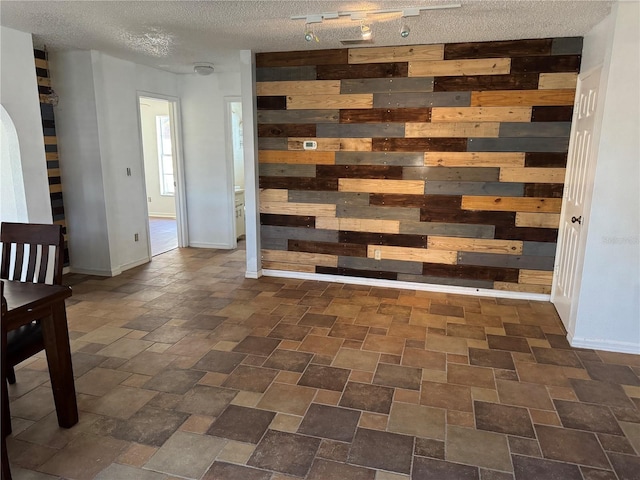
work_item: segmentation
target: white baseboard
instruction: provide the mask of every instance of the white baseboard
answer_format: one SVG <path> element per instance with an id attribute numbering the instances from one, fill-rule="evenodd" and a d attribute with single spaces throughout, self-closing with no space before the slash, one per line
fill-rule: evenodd
<path id="1" fill-rule="evenodd" d="M 90 269 L 79 267 L 81 268 L 75 267 L 69 267 L 69 273 L 81 274 L 98 276 L 111 277 L 116 275 L 113 270 L 107 269 Z M 120 273 L 122 272 L 117 272 Z"/>
<path id="2" fill-rule="evenodd" d="M 148 216 L 151 218 L 155 218 L 172 219 L 176 220 L 176 216 L 175 214 L 167 213 L 155 213 L 149 212 Z"/>
<path id="3" fill-rule="evenodd" d="M 257 271 L 248 271 L 248 269 L 245 273 L 245 278 L 256 279 L 261 278 L 259 277 L 263 276 L 263 270 L 261 269 Z"/>
<path id="4" fill-rule="evenodd" d="M 524 292 L 517 292 L 467 287 L 432 284 L 390 280 L 334 275 L 288 271 L 263 269 L 261 273 L 265 276 L 289 278 L 361 285 L 390 288 L 425 291 L 477 296 L 515 299 L 541 301 L 550 301 L 550 295 Z"/>
<path id="5" fill-rule="evenodd" d="M 150 262 L 152 260 L 151 259 L 147 257 L 142 259 L 134 261 L 124 265 L 122 265 L 117 269 L 119 274 L 125 271 L 136 267 Z"/>
<path id="6" fill-rule="evenodd" d="M 195 248 L 221 249 L 233 249 L 233 246 L 229 244 L 215 243 L 198 242 L 194 242 L 190 241 L 188 246 Z"/>
<path id="7" fill-rule="evenodd" d="M 640 354 L 640 343 L 624 342 L 601 339 L 590 339 L 582 337 L 575 337 L 568 333 L 567 337 L 571 346 L 577 348 L 585 348 L 599 350 L 622 353 L 635 354 Z"/>

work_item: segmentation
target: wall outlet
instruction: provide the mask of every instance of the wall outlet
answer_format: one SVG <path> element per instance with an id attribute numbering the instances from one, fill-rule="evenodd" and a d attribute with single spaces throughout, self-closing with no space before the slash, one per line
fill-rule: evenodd
<path id="1" fill-rule="evenodd" d="M 374 252 L 374 259 L 377 260 L 381 260 L 381 250 L 377 249 L 375 249 Z"/>
<path id="2" fill-rule="evenodd" d="M 148 202 L 151 203 L 152 202 L 152 198 L 150 197 L 148 197 Z"/>
<path id="3" fill-rule="evenodd" d="M 137 242 L 139 241 L 139 235 L 140 234 L 136 233 L 134 235 L 134 241 Z"/>

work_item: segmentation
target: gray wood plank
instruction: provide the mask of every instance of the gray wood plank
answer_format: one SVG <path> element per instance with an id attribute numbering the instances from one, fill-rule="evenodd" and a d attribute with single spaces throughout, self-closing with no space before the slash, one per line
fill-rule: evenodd
<path id="1" fill-rule="evenodd" d="M 425 194 L 456 195 L 491 195 L 515 197 L 524 196 L 524 183 L 492 182 L 470 182 L 440 181 L 425 181 Z"/>
<path id="2" fill-rule="evenodd" d="M 498 181 L 500 168 L 488 167 L 441 167 L 403 167 L 403 179 L 410 180 L 447 181 L 485 182 Z"/>
<path id="3" fill-rule="evenodd" d="M 281 138 L 269 137 L 258 137 L 258 150 L 288 150 L 288 142 L 286 137 Z"/>
<path id="4" fill-rule="evenodd" d="M 428 235 L 432 235 L 458 237 L 479 238 L 494 238 L 495 226 L 491 225 L 467 224 L 428 222 L 400 221 L 400 234 Z"/>
<path id="5" fill-rule="evenodd" d="M 528 256 L 542 256 L 555 257 L 557 244 L 550 242 L 539 242 L 525 241 L 523 244 L 523 255 Z"/>
<path id="6" fill-rule="evenodd" d="M 482 152 L 486 151 L 503 152 L 568 152 L 569 138 L 549 138 L 541 139 L 537 138 L 469 138 L 467 144 L 467 151 L 472 152 Z"/>
<path id="7" fill-rule="evenodd" d="M 257 113 L 257 124 L 297 124 L 320 123 L 339 123 L 339 110 L 316 110 L 310 109 L 308 110 L 259 110 Z"/>
<path id="8" fill-rule="evenodd" d="M 552 43 L 551 55 L 579 55 L 582 53 L 583 43 L 583 37 L 565 37 L 563 38 L 554 38 Z"/>
<path id="9" fill-rule="evenodd" d="M 362 206 L 338 205 L 336 212 L 336 217 L 351 218 L 374 219 L 397 220 L 401 220 L 420 221 L 420 208 L 414 208 L 391 207 L 371 206 Z"/>
<path id="10" fill-rule="evenodd" d="M 530 123 L 504 122 L 500 124 L 499 133 L 499 137 L 570 137 L 571 122 L 538 122 Z"/>
<path id="11" fill-rule="evenodd" d="M 469 252 L 458 252 L 458 264 L 463 265 L 474 265 L 526 269 L 552 271 L 554 266 L 554 257 L 550 256 L 520 256 L 504 254 L 481 253 Z"/>
<path id="12" fill-rule="evenodd" d="M 263 249 L 274 250 L 281 250 L 286 251 L 288 248 L 288 240 L 285 238 L 277 238 L 269 237 L 261 235 L 260 247 Z"/>
<path id="13" fill-rule="evenodd" d="M 493 281 L 476 280 L 429 276 L 421 275 L 399 274 L 397 280 L 402 281 L 440 285 L 463 286 L 477 288 L 493 289 Z"/>
<path id="14" fill-rule="evenodd" d="M 369 193 L 322 191 L 306 191 L 292 190 L 288 192 L 288 201 L 298 203 L 316 203 L 325 204 L 348 205 L 369 205 Z"/>
<path id="15" fill-rule="evenodd" d="M 256 82 L 282 81 L 316 80 L 316 68 L 313 64 L 309 66 L 281 67 L 262 67 L 256 68 Z"/>
<path id="16" fill-rule="evenodd" d="M 369 138 L 382 137 L 403 138 L 405 134 L 405 127 L 404 123 L 382 123 L 360 124 L 327 124 L 319 123 L 316 128 L 316 136 L 320 138 Z"/>
<path id="17" fill-rule="evenodd" d="M 354 257 L 346 257 L 340 256 L 338 259 L 338 267 L 360 270 L 393 272 L 420 275 L 423 267 L 421 262 L 417 262 L 390 260 L 377 260 L 368 258 Z"/>
<path id="18" fill-rule="evenodd" d="M 443 106 L 456 107 L 470 106 L 471 98 L 471 92 L 436 92 L 432 93 L 374 93 L 373 108 L 403 108 L 426 107 L 436 107 Z"/>
<path id="19" fill-rule="evenodd" d="M 342 79 L 340 91 L 343 94 L 368 93 L 411 92 L 433 92 L 434 85 L 434 81 L 433 77 L 424 77 L 420 78 L 385 78 L 363 79 Z"/>
<path id="20" fill-rule="evenodd" d="M 412 166 L 420 166 L 424 165 L 424 153 L 386 152 L 336 152 L 336 157 L 335 161 L 337 165 L 379 165 Z"/>
<path id="21" fill-rule="evenodd" d="M 262 176 L 291 177 L 316 177 L 316 169 L 315 165 L 299 164 L 267 164 L 263 163 L 259 165 L 259 175 Z"/>
<path id="22" fill-rule="evenodd" d="M 269 225 L 262 225 L 260 230 L 262 238 L 277 239 L 285 239 L 302 240 L 338 243 L 338 231 L 317 229 L 310 228 L 296 227 L 273 226 Z"/>

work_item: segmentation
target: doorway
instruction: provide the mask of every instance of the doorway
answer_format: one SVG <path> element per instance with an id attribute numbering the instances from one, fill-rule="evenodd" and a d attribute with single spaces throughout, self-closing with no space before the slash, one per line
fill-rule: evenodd
<path id="1" fill-rule="evenodd" d="M 245 223 L 245 186 L 243 132 L 242 105 L 240 97 L 225 97 L 226 111 L 226 128 L 227 162 L 232 172 L 233 190 L 233 199 L 232 203 L 234 210 L 232 231 L 234 232 L 232 242 L 233 248 L 238 248 L 238 242 L 240 242 L 240 247 L 244 249 L 244 242 L 246 230 Z"/>

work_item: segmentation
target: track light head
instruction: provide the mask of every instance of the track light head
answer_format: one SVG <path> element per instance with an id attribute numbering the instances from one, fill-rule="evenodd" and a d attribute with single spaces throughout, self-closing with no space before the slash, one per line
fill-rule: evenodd
<path id="1" fill-rule="evenodd" d="M 314 40 L 317 42 L 319 42 L 318 38 L 313 31 L 312 27 L 307 23 L 305 26 L 304 37 L 305 41 L 310 42 Z"/>
<path id="2" fill-rule="evenodd" d="M 410 33 L 410 29 L 408 25 L 404 24 L 401 28 L 400 32 L 400 36 L 403 38 L 407 38 L 408 37 Z"/>
<path id="3" fill-rule="evenodd" d="M 362 23 L 360 27 L 360 30 L 361 36 L 363 40 L 367 40 L 371 39 L 372 35 L 372 27 L 364 23 Z"/>

